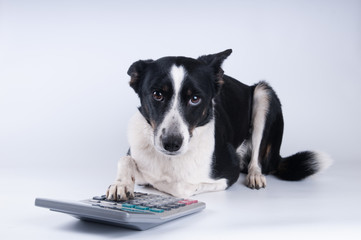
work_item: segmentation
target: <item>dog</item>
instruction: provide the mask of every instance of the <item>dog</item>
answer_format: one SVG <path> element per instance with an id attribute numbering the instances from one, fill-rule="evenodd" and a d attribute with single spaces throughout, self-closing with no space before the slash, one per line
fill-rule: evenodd
<path id="1" fill-rule="evenodd" d="M 129 151 L 127 156 L 121 158 L 118 163 L 116 182 L 108 187 L 106 197 L 110 200 L 125 200 L 134 196 L 134 184 L 149 185 L 161 191 L 177 197 L 186 197 L 205 192 L 225 190 L 238 180 L 240 173 L 247 173 L 246 184 L 249 188 L 258 189 L 267 187 L 265 175 L 272 174 L 281 179 L 294 181 L 300 180 L 329 166 L 331 159 L 325 154 L 312 151 L 304 151 L 285 158 L 280 157 L 280 149 L 282 140 L 284 123 L 280 100 L 269 84 L 263 81 L 251 86 L 246 85 L 225 74 L 221 67 L 223 62 L 233 51 L 229 49 L 220 53 L 202 56 L 196 59 L 184 57 L 166 57 L 155 60 L 140 60 L 132 64 L 127 72 L 130 77 L 130 85 L 139 96 L 141 105 L 130 121 L 128 131 Z"/>

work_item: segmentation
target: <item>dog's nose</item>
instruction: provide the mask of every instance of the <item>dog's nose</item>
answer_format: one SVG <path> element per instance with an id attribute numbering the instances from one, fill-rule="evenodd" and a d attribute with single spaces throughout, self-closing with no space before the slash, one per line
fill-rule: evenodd
<path id="1" fill-rule="evenodd" d="M 165 135 L 167 136 L 162 136 L 162 141 L 164 149 L 169 152 L 174 152 L 178 151 L 181 147 L 183 142 L 183 137 L 180 135 Z"/>

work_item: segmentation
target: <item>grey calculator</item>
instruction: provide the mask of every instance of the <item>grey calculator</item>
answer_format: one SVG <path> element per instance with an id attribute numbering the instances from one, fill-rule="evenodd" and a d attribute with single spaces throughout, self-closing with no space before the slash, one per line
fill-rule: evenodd
<path id="1" fill-rule="evenodd" d="M 155 194 L 136 192 L 134 194 L 134 198 L 124 201 L 111 201 L 106 199 L 105 195 L 101 196 L 96 196 L 90 199 L 79 201 L 63 201 L 40 198 L 36 198 L 35 202 L 35 206 L 47 208 L 53 211 L 60 212 L 72 215 L 77 218 L 84 220 L 110 224 L 138 230 L 145 230 L 175 219 L 203 210 L 206 205 L 202 202 L 196 200 L 180 198 Z"/>

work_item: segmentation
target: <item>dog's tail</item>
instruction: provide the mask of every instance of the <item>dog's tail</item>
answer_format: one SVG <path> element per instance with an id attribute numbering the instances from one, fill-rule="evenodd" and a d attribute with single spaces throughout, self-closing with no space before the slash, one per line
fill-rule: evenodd
<path id="1" fill-rule="evenodd" d="M 276 169 L 275 175 L 281 179 L 285 180 L 294 181 L 300 180 L 306 178 L 306 177 L 321 171 L 327 168 L 331 165 L 333 161 L 327 154 L 320 152 L 305 151 L 303 152 L 299 152 L 291 156 L 284 158 L 280 157 L 280 159 L 277 170 Z"/>

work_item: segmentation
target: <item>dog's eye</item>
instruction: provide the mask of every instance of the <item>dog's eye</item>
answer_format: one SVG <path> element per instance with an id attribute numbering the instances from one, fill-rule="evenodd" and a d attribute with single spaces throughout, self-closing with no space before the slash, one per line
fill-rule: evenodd
<path id="1" fill-rule="evenodd" d="M 163 94 L 159 91 L 154 91 L 153 94 L 153 99 L 157 101 L 163 101 L 164 99 L 164 98 Z"/>
<path id="2" fill-rule="evenodd" d="M 201 98 L 197 96 L 195 96 L 195 95 L 191 97 L 189 101 L 189 104 L 193 106 L 194 106 L 198 105 L 201 101 Z"/>

